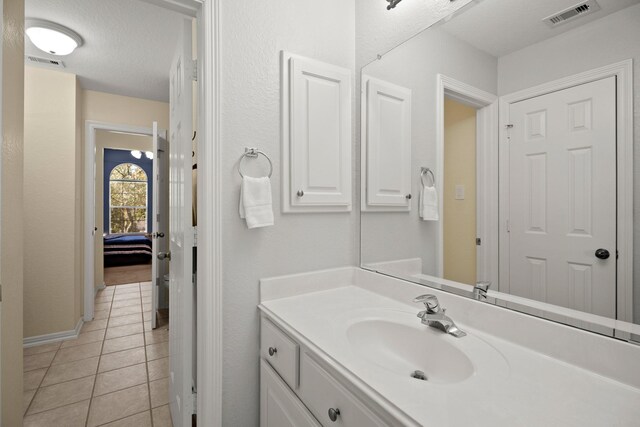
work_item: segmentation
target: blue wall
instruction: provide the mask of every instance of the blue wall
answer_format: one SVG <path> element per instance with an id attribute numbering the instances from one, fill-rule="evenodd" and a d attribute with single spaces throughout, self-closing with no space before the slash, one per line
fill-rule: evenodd
<path id="1" fill-rule="evenodd" d="M 153 160 L 147 159 L 143 152 L 142 159 L 137 159 L 131 155 L 131 150 L 104 149 L 104 175 L 103 179 L 104 187 L 103 195 L 104 201 L 103 217 L 104 221 L 104 233 L 109 233 L 109 178 L 112 170 L 121 163 L 132 163 L 142 168 L 148 176 L 148 184 L 147 188 L 148 192 L 147 203 L 148 201 L 147 212 L 147 232 L 151 233 L 152 227 L 152 210 L 153 180 L 151 179 L 153 175 Z"/>

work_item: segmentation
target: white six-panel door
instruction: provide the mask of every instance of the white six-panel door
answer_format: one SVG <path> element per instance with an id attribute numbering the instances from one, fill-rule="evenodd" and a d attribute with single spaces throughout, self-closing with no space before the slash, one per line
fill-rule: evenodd
<path id="1" fill-rule="evenodd" d="M 170 362 L 169 394 L 171 415 L 175 427 L 190 427 L 193 410 L 194 364 L 193 360 L 195 339 L 193 265 L 194 230 L 192 224 L 192 81 L 192 72 L 194 65 L 192 58 L 191 21 L 185 20 L 180 39 L 170 72 L 170 139 L 169 143 L 170 161 L 170 244 L 171 261 L 170 266 L 169 340 Z"/>
<path id="2" fill-rule="evenodd" d="M 613 318 L 616 313 L 616 77 L 600 80 L 511 104 L 509 114 L 511 124 L 509 146 L 509 286 L 512 294 Z M 610 255 L 606 260 L 596 257 L 597 249 L 606 249 Z"/>

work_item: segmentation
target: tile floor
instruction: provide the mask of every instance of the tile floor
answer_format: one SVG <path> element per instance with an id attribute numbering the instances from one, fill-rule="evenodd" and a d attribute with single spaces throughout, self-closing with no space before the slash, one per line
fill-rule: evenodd
<path id="1" fill-rule="evenodd" d="M 24 426 L 69 427 L 119 426 L 154 427 L 172 426 L 168 404 L 168 330 L 166 326 L 151 330 L 151 282 L 145 282 L 108 287 L 96 294 L 95 319 L 84 324 L 78 339 L 26 348 L 24 353 Z"/>

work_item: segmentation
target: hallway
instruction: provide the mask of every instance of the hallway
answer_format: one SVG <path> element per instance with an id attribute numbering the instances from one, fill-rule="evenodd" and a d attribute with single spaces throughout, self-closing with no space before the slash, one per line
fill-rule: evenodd
<path id="1" fill-rule="evenodd" d="M 24 426 L 80 426 L 140 426 L 163 427 L 172 425 L 168 405 L 168 378 L 169 370 L 167 326 L 151 331 L 151 282 L 144 282 L 109 287 L 98 292 L 95 302 L 95 319 L 84 324 L 77 339 L 24 349 Z"/>

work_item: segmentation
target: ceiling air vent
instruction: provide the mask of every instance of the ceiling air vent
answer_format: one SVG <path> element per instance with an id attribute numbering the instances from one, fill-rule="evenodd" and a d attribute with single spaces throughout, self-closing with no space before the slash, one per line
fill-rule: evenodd
<path id="1" fill-rule="evenodd" d="M 29 55 L 26 55 L 26 62 L 36 65 L 42 65 L 57 68 L 66 68 L 63 62 L 59 60 L 43 58 Z"/>
<path id="2" fill-rule="evenodd" d="M 556 26 L 600 10 L 600 7 L 596 0 L 588 0 L 571 7 L 543 19 L 543 21 L 552 27 Z"/>

